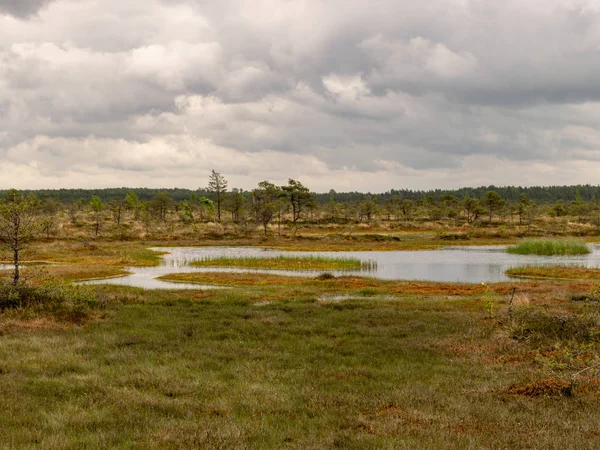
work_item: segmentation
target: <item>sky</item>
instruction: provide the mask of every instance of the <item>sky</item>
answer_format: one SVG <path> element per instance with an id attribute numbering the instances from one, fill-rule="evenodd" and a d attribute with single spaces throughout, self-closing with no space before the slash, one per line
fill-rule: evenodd
<path id="1" fill-rule="evenodd" d="M 491 185 L 600 184 L 600 0 L 258 0 L 0 0 L 0 188 L 196 187 L 206 187 L 211 169 L 224 174 L 231 187 L 250 189 L 264 179 L 281 185 L 293 177 L 317 193 L 331 190 L 381 192 L 393 189 L 425 189 Z"/>

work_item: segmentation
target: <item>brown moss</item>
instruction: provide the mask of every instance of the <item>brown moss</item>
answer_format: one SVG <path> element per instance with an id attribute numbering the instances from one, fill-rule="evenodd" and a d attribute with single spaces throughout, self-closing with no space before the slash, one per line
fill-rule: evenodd
<path id="1" fill-rule="evenodd" d="M 0 326 L 0 329 L 5 330 L 33 330 L 31 331 L 40 330 L 67 330 L 68 328 L 65 324 L 59 322 L 53 318 L 49 317 L 43 317 L 34 319 L 22 320 L 16 319 L 7 321 Z"/>
<path id="2" fill-rule="evenodd" d="M 482 294 L 486 289 L 481 285 L 453 283 L 421 283 L 409 282 L 407 283 L 402 283 L 391 289 L 391 292 L 395 294 L 409 294 L 413 295 L 417 294 L 430 295 L 469 296 Z"/>
<path id="3" fill-rule="evenodd" d="M 566 381 L 555 378 L 548 378 L 527 383 L 517 383 L 512 385 L 507 388 L 507 393 L 511 395 L 516 395 L 535 398 L 535 397 L 548 396 L 572 396 L 573 392 L 572 385 Z"/>
<path id="4" fill-rule="evenodd" d="M 600 269 L 577 267 L 562 266 L 548 267 L 533 267 L 525 267 L 510 269 L 506 271 L 507 275 L 518 278 L 545 279 L 557 279 L 570 280 L 574 279 L 593 280 L 600 280 Z"/>

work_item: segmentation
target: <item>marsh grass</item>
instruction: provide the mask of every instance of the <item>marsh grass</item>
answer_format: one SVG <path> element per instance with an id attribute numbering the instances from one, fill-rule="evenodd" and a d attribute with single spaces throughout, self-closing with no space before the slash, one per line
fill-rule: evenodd
<path id="1" fill-rule="evenodd" d="M 70 240 L 54 241 L 37 243 L 23 252 L 22 257 L 26 265 L 28 261 L 41 261 L 55 263 L 85 265 L 121 266 L 154 266 L 159 264 L 161 259 L 161 253 L 150 249 L 142 243 L 116 242 L 95 242 L 89 243 L 84 241 Z M 7 259 L 2 262 L 10 263 L 11 259 Z"/>
<path id="2" fill-rule="evenodd" d="M 576 239 L 526 239 L 516 244 L 516 245 L 507 247 L 506 251 L 511 254 L 530 255 L 528 254 L 549 256 L 558 255 L 580 255 L 592 253 L 591 251 L 584 242 Z"/>
<path id="3" fill-rule="evenodd" d="M 600 280 L 600 269 L 596 268 L 589 268 L 581 266 L 571 266 L 563 265 L 561 266 L 526 266 L 508 269 L 505 273 L 509 276 L 517 278 L 548 279 L 570 279 L 593 280 Z"/>
<path id="4" fill-rule="evenodd" d="M 327 257 L 315 255 L 298 257 L 285 256 L 281 255 L 279 256 L 266 258 L 254 257 L 207 257 L 193 261 L 190 265 L 196 267 L 229 267 L 240 268 L 263 269 L 310 271 L 319 270 L 349 270 L 347 271 L 374 270 L 377 268 L 377 263 L 372 260 L 361 260 L 357 258 L 339 257 Z"/>

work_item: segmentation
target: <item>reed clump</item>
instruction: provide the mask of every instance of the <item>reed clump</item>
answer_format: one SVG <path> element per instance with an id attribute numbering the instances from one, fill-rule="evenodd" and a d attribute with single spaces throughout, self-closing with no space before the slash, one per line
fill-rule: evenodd
<path id="1" fill-rule="evenodd" d="M 196 267 L 224 267 L 258 269 L 291 270 L 305 270 L 309 271 L 318 270 L 351 270 L 355 271 L 366 270 L 375 270 L 377 267 L 377 262 L 370 260 L 361 260 L 357 258 L 341 257 L 328 257 L 315 255 L 298 257 L 293 257 L 281 255 L 274 257 L 207 257 L 193 261 L 190 265 Z"/>
<path id="2" fill-rule="evenodd" d="M 512 246 L 507 247 L 507 252 L 512 254 L 529 255 L 542 255 L 546 256 L 563 255 L 580 255 L 592 253 L 585 243 L 576 239 L 526 239 Z"/>

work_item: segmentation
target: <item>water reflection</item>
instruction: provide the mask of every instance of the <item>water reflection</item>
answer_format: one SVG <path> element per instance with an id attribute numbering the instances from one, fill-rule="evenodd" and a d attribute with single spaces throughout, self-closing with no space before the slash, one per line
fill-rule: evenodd
<path id="1" fill-rule="evenodd" d="M 240 247 L 190 247 L 156 248 L 159 252 L 169 252 L 164 256 L 160 266 L 139 268 L 127 267 L 132 275 L 119 278 L 86 282 L 88 284 L 115 284 L 141 287 L 149 289 L 211 289 L 215 287 L 192 284 L 169 283 L 155 278 L 172 273 L 187 273 L 200 272 L 267 273 L 294 276 L 317 276 L 322 271 L 304 271 L 260 270 L 224 268 L 193 268 L 188 265 L 191 261 L 201 258 L 215 256 L 235 256 L 268 257 L 285 255 L 301 257 L 311 255 L 359 258 L 363 260 L 372 260 L 377 262 L 377 268 L 357 271 L 331 271 L 334 275 L 356 274 L 384 279 L 420 280 L 450 282 L 468 282 L 472 283 L 505 281 L 512 280 L 503 273 L 508 269 L 514 267 L 528 265 L 578 265 L 586 267 L 600 267 L 600 246 L 594 244 L 592 253 L 587 255 L 556 257 L 525 255 L 512 255 L 504 252 L 504 247 L 495 246 L 481 247 L 455 247 L 431 251 L 349 252 L 290 252 L 268 249 Z"/>

